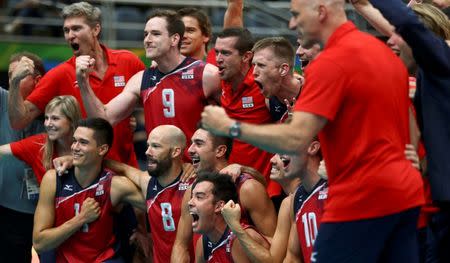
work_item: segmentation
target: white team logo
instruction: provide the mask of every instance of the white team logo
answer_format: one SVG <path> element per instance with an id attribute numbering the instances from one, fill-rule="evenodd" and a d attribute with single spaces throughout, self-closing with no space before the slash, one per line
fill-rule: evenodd
<path id="1" fill-rule="evenodd" d="M 114 81 L 114 87 L 124 87 L 126 82 L 125 81 L 125 77 L 123 76 L 115 76 L 113 77 Z"/>
<path id="2" fill-rule="evenodd" d="M 242 107 L 245 108 L 250 108 L 254 107 L 253 98 L 252 96 L 247 96 L 249 97 L 242 97 Z"/>
<path id="3" fill-rule="evenodd" d="M 73 191 L 73 185 L 71 185 L 65 184 L 63 190 L 69 191 Z"/>
<path id="4" fill-rule="evenodd" d="M 98 185 L 98 186 L 96 190 L 95 196 L 99 196 L 104 194 L 104 191 L 103 184 L 102 184 Z"/>
<path id="5" fill-rule="evenodd" d="M 178 190 L 183 191 L 187 190 L 189 187 L 189 183 L 184 183 L 180 182 L 178 189 Z"/>
<path id="6" fill-rule="evenodd" d="M 181 79 L 186 80 L 194 79 L 194 70 L 192 69 L 188 69 L 184 71 L 183 71 L 181 75 Z"/>

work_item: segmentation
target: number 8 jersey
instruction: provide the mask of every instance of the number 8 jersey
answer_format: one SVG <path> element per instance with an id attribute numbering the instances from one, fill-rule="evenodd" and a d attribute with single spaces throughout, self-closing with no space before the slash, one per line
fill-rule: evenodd
<path id="1" fill-rule="evenodd" d="M 144 71 L 141 87 L 141 101 L 144 108 L 145 120 L 145 127 L 148 135 L 156 126 L 168 124 L 173 125 L 181 129 L 185 134 L 189 142 L 196 129 L 196 125 L 200 120 L 201 113 L 207 102 L 204 94 L 203 85 L 203 72 L 206 64 L 202 61 L 196 60 L 186 57 L 181 64 L 177 66 L 174 70 L 166 74 L 161 72 L 155 67 L 150 67 Z"/>
<path id="2" fill-rule="evenodd" d="M 148 185 L 147 190 L 146 202 L 148 218 L 151 231 L 151 235 L 153 242 L 153 263 L 165 263 L 170 262 L 171 253 L 176 237 L 177 228 L 181 213 L 182 200 L 185 192 L 193 182 L 183 183 L 179 181 L 179 176 L 175 181 L 164 187 L 159 184 L 156 177 L 152 177 Z M 191 259 L 194 259 L 193 247 L 190 248 L 191 255 Z"/>

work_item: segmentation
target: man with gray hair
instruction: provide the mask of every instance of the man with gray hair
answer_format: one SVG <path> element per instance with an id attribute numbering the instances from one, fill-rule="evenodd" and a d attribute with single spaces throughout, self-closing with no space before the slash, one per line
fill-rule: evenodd
<path id="1" fill-rule="evenodd" d="M 80 2 L 66 6 L 62 11 L 61 15 L 64 21 L 63 29 L 65 39 L 73 51 L 73 57 L 51 70 L 39 83 L 36 88 L 26 100 L 22 99 L 17 92 L 11 91 L 9 102 L 9 115 L 11 126 L 15 129 L 23 128 L 44 111 L 46 104 L 54 97 L 60 95 L 72 95 L 76 97 L 83 111 L 83 118 L 86 116 L 75 75 L 75 62 L 77 57 L 88 54 L 93 60 L 89 80 L 94 92 L 105 104 L 121 92 L 130 78 L 145 67 L 138 57 L 126 50 L 112 50 L 100 43 L 101 23 L 101 10 L 86 2 Z M 126 118 L 115 126 L 115 140 L 108 158 L 117 160 L 137 167 L 132 141 L 132 132 L 129 126 L 130 120 Z M 34 64 L 27 59 L 27 73 L 32 74 L 35 68 Z"/>

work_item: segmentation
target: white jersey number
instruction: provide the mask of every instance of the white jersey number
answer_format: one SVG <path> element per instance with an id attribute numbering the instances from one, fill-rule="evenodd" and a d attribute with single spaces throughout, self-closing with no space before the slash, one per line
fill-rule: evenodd
<path id="1" fill-rule="evenodd" d="M 174 118 L 175 116 L 175 98 L 173 89 L 163 89 L 162 92 L 162 102 L 164 107 L 163 112 L 165 117 L 168 118 Z"/>
<path id="2" fill-rule="evenodd" d="M 176 227 L 175 228 L 175 223 L 172 214 L 172 208 L 170 203 L 166 202 L 160 204 L 161 209 L 161 213 L 162 217 L 163 225 L 165 231 L 170 232 L 175 231 Z"/>
<path id="3" fill-rule="evenodd" d="M 74 205 L 75 215 L 78 215 L 80 211 L 80 205 L 79 203 L 75 203 Z M 87 233 L 89 231 L 89 227 L 87 223 L 86 224 L 82 224 L 84 225 L 82 226 L 81 231 Z"/>
<path id="4" fill-rule="evenodd" d="M 316 239 L 318 233 L 318 229 L 316 216 L 314 212 L 310 212 L 302 215 L 302 224 L 303 222 L 305 236 L 306 242 L 307 247 L 311 247 L 314 243 Z"/>

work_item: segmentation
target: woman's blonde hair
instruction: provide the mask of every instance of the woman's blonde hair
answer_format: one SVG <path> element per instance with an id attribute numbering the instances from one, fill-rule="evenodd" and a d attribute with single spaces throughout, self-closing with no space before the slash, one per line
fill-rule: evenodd
<path id="1" fill-rule="evenodd" d="M 450 22 L 447 16 L 438 8 L 430 4 L 424 3 L 418 4 L 411 5 L 412 10 L 416 13 L 421 21 L 425 26 L 427 28 L 433 32 L 438 36 L 446 40 L 450 40 Z"/>
<path id="2" fill-rule="evenodd" d="M 72 133 L 75 131 L 77 123 L 81 118 L 81 113 L 79 105 L 75 97 L 71 96 L 57 96 L 50 101 L 47 105 L 45 109 L 45 113 L 53 110 L 59 108 L 60 112 L 71 122 L 71 129 Z M 53 153 L 54 153 L 55 142 L 51 141 L 47 135 L 46 141 L 43 147 L 43 156 L 42 160 L 44 168 L 47 170 L 52 169 L 53 165 L 52 164 Z"/>

